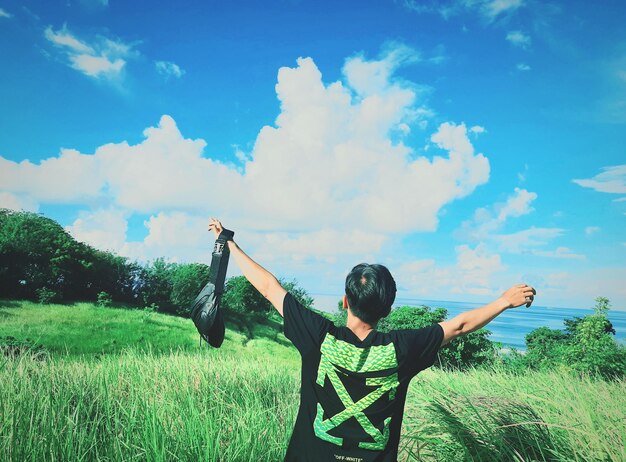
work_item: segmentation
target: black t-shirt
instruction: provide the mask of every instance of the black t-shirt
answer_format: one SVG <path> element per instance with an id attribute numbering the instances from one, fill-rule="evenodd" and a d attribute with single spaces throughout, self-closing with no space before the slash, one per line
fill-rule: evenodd
<path id="1" fill-rule="evenodd" d="M 288 292 L 284 300 L 284 333 L 299 350 L 302 360 L 300 407 L 285 459 L 286 462 L 305 461 L 324 462 L 328 461 L 363 462 L 396 461 L 407 388 L 411 379 L 419 372 L 431 366 L 443 339 L 443 330 L 438 324 L 418 330 L 409 329 L 384 333 L 373 330 L 362 342 L 348 327 L 336 327 L 331 321 L 304 307 Z"/>

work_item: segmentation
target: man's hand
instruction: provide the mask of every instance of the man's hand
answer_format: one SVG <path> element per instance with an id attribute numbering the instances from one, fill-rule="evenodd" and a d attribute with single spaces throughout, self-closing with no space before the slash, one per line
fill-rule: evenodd
<path id="1" fill-rule="evenodd" d="M 217 239 L 219 236 L 223 229 L 223 227 L 220 221 L 215 218 L 211 217 L 208 226 L 208 231 L 213 231 Z"/>
<path id="2" fill-rule="evenodd" d="M 529 308 L 534 300 L 536 293 L 534 288 L 525 284 L 519 284 L 512 287 L 506 291 L 502 294 L 502 298 L 508 303 L 507 308 L 511 308 L 518 307 L 525 304 Z"/>

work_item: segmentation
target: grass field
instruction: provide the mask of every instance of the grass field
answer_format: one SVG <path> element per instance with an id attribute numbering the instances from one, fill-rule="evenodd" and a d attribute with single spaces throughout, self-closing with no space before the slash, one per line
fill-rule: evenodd
<path id="1" fill-rule="evenodd" d="M 278 461 L 283 457 L 297 410 L 299 382 L 298 359 L 295 350 L 260 334 L 249 342 L 242 334 L 229 331 L 222 350 L 199 349 L 192 322 L 162 315 L 82 305 L 44 307 L 11 301 L 0 305 L 0 336 L 28 337 L 52 350 L 52 354 L 25 353 L 15 357 L 0 358 L 0 461 L 148 460 L 153 461 Z M 501 371 L 474 371 L 459 374 L 429 369 L 412 382 L 409 393 L 401 442 L 401 460 L 434 461 L 626 461 L 626 382 L 595 381 L 558 372 L 514 375 Z M 133 339 L 143 337 L 147 340 L 132 348 Z"/>

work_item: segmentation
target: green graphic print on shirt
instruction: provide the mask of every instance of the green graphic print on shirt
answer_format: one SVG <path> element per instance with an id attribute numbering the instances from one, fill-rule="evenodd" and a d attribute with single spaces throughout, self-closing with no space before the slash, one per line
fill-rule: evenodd
<path id="1" fill-rule="evenodd" d="M 383 450 L 386 446 L 389 439 L 389 428 L 391 416 L 384 420 L 384 426 L 382 434 L 372 423 L 363 411 L 389 391 L 389 399 L 394 399 L 396 389 L 399 385 L 397 373 L 378 377 L 370 377 L 365 379 L 365 386 L 379 387 L 354 403 L 340 378 L 336 366 L 355 373 L 376 372 L 396 368 L 397 364 L 396 352 L 393 343 L 365 348 L 361 348 L 336 338 L 328 332 L 321 346 L 321 356 L 316 383 L 323 387 L 327 376 L 346 409 L 324 420 L 324 410 L 321 405 L 317 403 L 317 412 L 314 424 L 315 435 L 321 439 L 341 446 L 344 439 L 327 433 L 353 416 L 375 442 L 360 442 L 359 447 L 364 449 L 377 450 Z"/>

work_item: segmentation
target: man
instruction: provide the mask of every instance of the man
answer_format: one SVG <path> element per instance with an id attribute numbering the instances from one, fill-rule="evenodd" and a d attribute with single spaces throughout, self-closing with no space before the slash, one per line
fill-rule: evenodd
<path id="1" fill-rule="evenodd" d="M 515 285 L 492 303 L 427 328 L 395 331 L 384 333 L 375 330 L 376 322 L 389 314 L 396 292 L 395 282 L 387 268 L 381 265 L 359 264 L 347 275 L 343 305 L 347 312 L 347 327 L 337 327 L 325 318 L 304 307 L 280 285 L 277 279 L 243 252 L 231 239 L 228 244 L 232 256 L 245 277 L 276 309 L 284 318 L 285 336 L 291 340 L 301 354 L 301 395 L 298 415 L 284 461 L 348 461 L 355 462 L 396 461 L 406 394 L 410 380 L 419 372 L 431 366 L 439 348 L 458 336 L 471 332 L 484 326 L 506 309 L 532 303 L 536 290 L 524 284 Z M 208 226 L 218 237 L 224 228 L 218 220 L 212 218 Z"/>

